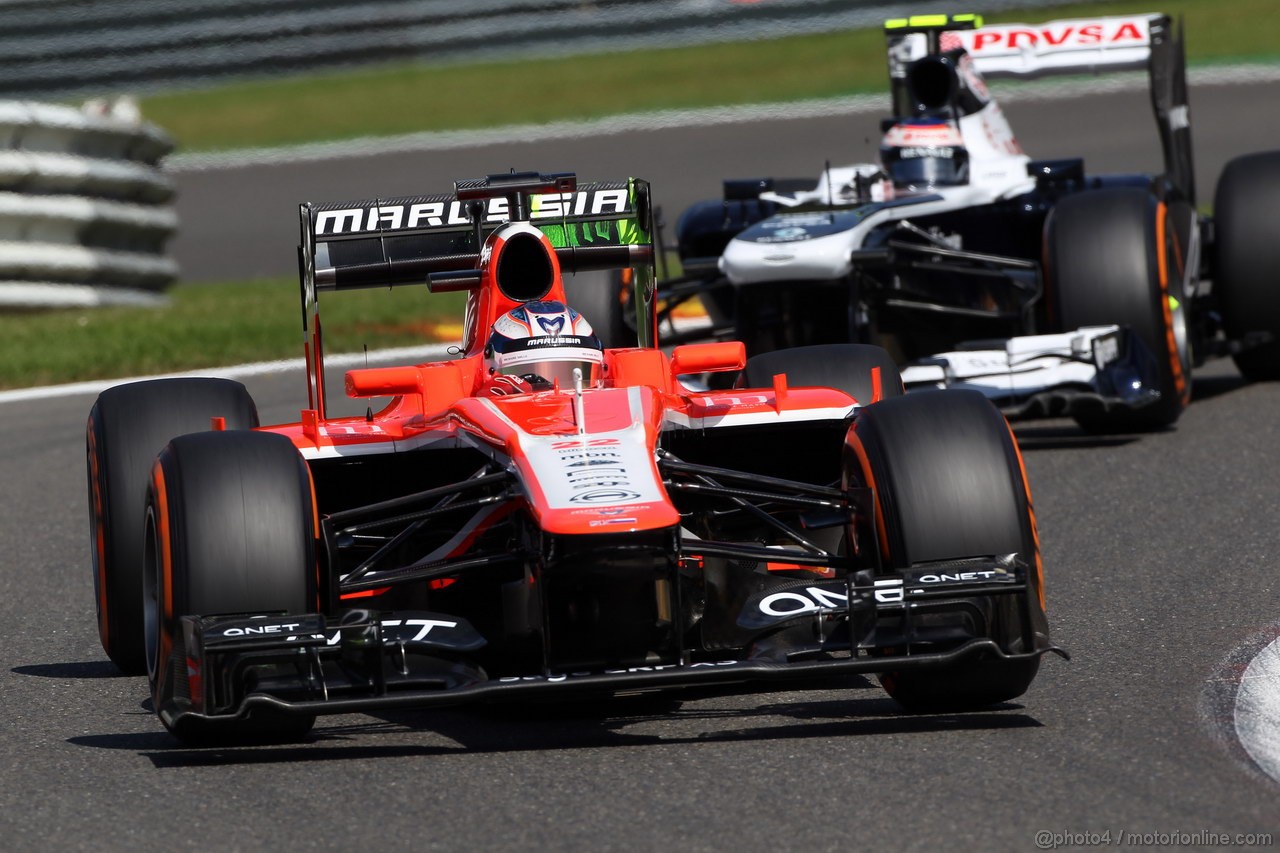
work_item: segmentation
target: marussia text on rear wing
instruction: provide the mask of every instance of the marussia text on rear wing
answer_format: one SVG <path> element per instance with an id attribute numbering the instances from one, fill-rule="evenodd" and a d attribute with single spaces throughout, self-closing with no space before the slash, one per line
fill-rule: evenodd
<path id="1" fill-rule="evenodd" d="M 637 179 L 577 184 L 572 174 L 538 175 L 518 173 L 459 183 L 454 193 L 321 204 L 304 204 L 301 208 L 303 271 L 312 270 L 317 290 L 333 290 L 415 283 L 431 284 L 434 289 L 449 289 L 443 278 L 433 282 L 431 274 L 476 268 L 484 237 L 504 222 L 527 219 L 549 237 L 566 271 L 628 267 L 647 261 L 652 245 L 648 183 Z"/>

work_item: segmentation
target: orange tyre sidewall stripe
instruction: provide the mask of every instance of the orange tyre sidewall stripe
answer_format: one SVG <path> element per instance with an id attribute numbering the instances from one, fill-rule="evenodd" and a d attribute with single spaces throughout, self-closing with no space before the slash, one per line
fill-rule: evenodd
<path id="1" fill-rule="evenodd" d="M 311 503 L 313 553 L 314 561 L 314 598 L 313 605 L 317 612 L 324 611 L 322 584 L 322 557 L 323 545 L 320 538 L 321 526 L 314 480 L 311 474 L 310 466 L 303 462 L 306 471 Z"/>
<path id="2" fill-rule="evenodd" d="M 1047 610 L 1044 580 L 1044 573 L 1040 542 L 1038 534 L 1038 524 L 1025 464 L 1018 442 L 1010 424 L 1006 418 L 1005 425 L 1008 430 L 1017 461 L 1026 499 L 1034 550 L 1034 569 L 1036 574 L 1038 598 L 1042 612 Z"/>
<path id="3" fill-rule="evenodd" d="M 859 462 L 859 466 L 862 471 L 865 484 L 873 490 L 873 507 L 875 514 L 875 525 L 880 547 L 882 561 L 888 561 L 891 557 L 888 542 L 887 530 L 884 517 L 884 513 L 880 503 L 880 492 L 868 458 L 860 440 L 856 434 L 856 424 L 846 439 L 846 446 L 851 447 Z"/>
<path id="4" fill-rule="evenodd" d="M 157 685 L 162 684 L 172 652 L 172 638 L 170 626 L 174 619 L 174 597 L 172 555 L 173 546 L 169 520 L 166 486 L 161 462 L 157 460 L 153 465 L 152 482 L 154 492 L 156 533 L 158 540 L 158 555 L 161 565 L 161 589 L 157 591 L 160 607 L 159 632 L 155 673 Z"/>

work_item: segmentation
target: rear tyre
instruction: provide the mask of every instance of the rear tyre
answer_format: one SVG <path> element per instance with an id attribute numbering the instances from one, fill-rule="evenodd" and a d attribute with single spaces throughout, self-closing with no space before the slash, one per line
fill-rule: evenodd
<path id="1" fill-rule="evenodd" d="M 176 438 L 162 451 L 155 464 L 147 496 L 144 596 L 148 667 L 155 706 L 166 727 L 181 740 L 188 742 L 297 740 L 313 726 L 315 715 L 291 715 L 258 708 L 245 718 L 226 722 L 180 715 L 193 704 L 181 618 L 186 615 L 247 614 L 303 614 L 317 611 L 317 558 L 315 510 L 309 469 L 289 439 L 276 434 L 253 432 L 209 432 Z"/>
<path id="2" fill-rule="evenodd" d="M 1233 341 L 1242 341 L 1255 332 L 1271 335 L 1276 340 L 1235 353 L 1233 359 L 1242 375 L 1250 381 L 1280 380 L 1280 240 L 1276 239 L 1274 226 L 1275 208 L 1280 202 L 1280 150 L 1239 157 L 1229 162 L 1220 177 L 1215 194 L 1216 273 L 1214 287 L 1221 308 L 1226 333 Z"/>
<path id="3" fill-rule="evenodd" d="M 827 281 L 803 281 L 798 280 L 735 287 L 734 315 L 736 319 L 735 338 L 744 342 L 749 354 L 756 355 L 777 350 L 858 340 L 851 318 L 850 293 L 843 280 Z"/>
<path id="4" fill-rule="evenodd" d="M 627 312 L 631 308 L 630 290 L 624 279 L 624 274 L 614 270 L 609 271 L 577 273 L 563 278 L 567 304 L 585 317 L 605 348 L 624 348 L 637 346 L 637 336 L 634 317 L 628 322 Z"/>
<path id="5" fill-rule="evenodd" d="M 875 399 L 873 370 L 879 368 L 881 398 L 902 396 L 903 388 L 900 372 L 887 351 L 879 347 L 865 344 L 827 344 L 772 351 L 751 357 L 747 360 L 743 374 L 744 387 L 757 388 L 771 387 L 774 375 L 785 374 L 789 387 L 812 386 L 835 388 L 848 394 L 864 406 Z"/>
<path id="6" fill-rule="evenodd" d="M 1135 410 L 1092 411 L 1076 415 L 1077 423 L 1093 432 L 1149 431 L 1173 425 L 1190 401 L 1192 361 L 1187 327 L 1187 295 L 1183 291 L 1182 261 L 1187 255 L 1187 247 L 1178 246 L 1169 206 L 1141 188 L 1123 187 L 1087 191 L 1067 196 L 1057 203 L 1046 224 L 1046 267 L 1058 328 L 1067 332 L 1087 325 L 1127 325 L 1156 359 L 1158 402 Z"/>
<path id="7" fill-rule="evenodd" d="M 227 429 L 251 429 L 259 425 L 256 406 L 242 384 L 222 379 L 185 378 L 140 382 L 115 386 L 101 393 L 90 412 L 86 433 L 91 548 L 98 625 L 102 645 L 109 658 L 126 674 L 139 675 L 147 673 L 144 644 L 142 590 L 143 523 L 147 485 L 155 456 L 173 436 L 210 429 L 212 416 L 224 417 Z"/>
<path id="8" fill-rule="evenodd" d="M 985 609 L 986 634 L 1008 652 L 1030 652 L 1024 638 L 1028 630 L 1036 645 L 1047 641 L 1048 631 L 1043 602 L 1040 556 L 1032 506 L 1018 448 L 1002 415 L 980 393 L 968 391 L 932 391 L 886 400 L 862 409 L 850 431 L 845 474 L 851 485 L 874 488 L 882 526 L 858 534 L 878 538 L 884 565 L 901 568 L 928 561 L 1016 553 L 1029 565 L 1027 601 L 1018 596 L 1001 596 L 977 605 Z M 880 681 L 890 696 L 911 711 L 976 709 L 1012 699 L 1024 693 L 1038 671 L 1039 659 L 1010 661 L 993 657 L 971 660 L 944 669 L 908 670 L 883 674 Z M 1031 625 L 1024 625 L 1025 613 L 1030 612 Z"/>

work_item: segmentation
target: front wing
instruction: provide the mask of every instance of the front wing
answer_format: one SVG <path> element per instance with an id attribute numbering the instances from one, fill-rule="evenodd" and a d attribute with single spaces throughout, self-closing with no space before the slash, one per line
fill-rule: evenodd
<path id="1" fill-rule="evenodd" d="M 746 599 L 737 617 L 738 628 L 761 635 L 740 658 L 717 658 L 685 651 L 668 663 L 574 672 L 535 672 L 491 676 L 469 660 L 472 653 L 484 647 L 486 641 L 464 618 L 442 613 L 349 610 L 334 623 L 320 614 L 293 616 L 184 616 L 181 623 L 189 690 L 180 690 L 160 712 L 171 727 L 187 717 L 233 722 L 260 708 L 298 714 L 336 714 L 398 708 L 429 708 L 475 701 L 583 695 L 754 682 L 774 682 L 851 674 L 945 667 L 975 658 L 1032 659 L 1049 652 L 1068 656 L 1041 635 L 1022 637 L 1017 653 L 988 638 L 971 638 L 952 645 L 919 646 L 915 622 L 932 608 L 961 606 L 984 598 L 1016 595 L 1029 610 L 1027 566 L 1010 554 L 997 557 L 921 565 L 899 573 L 856 572 L 845 579 L 794 581 L 772 586 Z M 779 628 L 809 626 L 812 638 L 803 648 L 769 641 Z M 1033 624 L 1029 611 L 1022 623 Z"/>
<path id="2" fill-rule="evenodd" d="M 1084 411 L 1108 411 L 1116 409 L 1139 409 L 1159 401 L 1157 361 L 1148 348 L 1126 327 L 1114 326 L 1084 327 L 1073 332 L 1016 337 L 1003 341 L 977 342 L 904 366 L 901 373 L 907 391 L 934 388 L 959 388 L 979 390 L 1010 418 L 1074 415 Z"/>

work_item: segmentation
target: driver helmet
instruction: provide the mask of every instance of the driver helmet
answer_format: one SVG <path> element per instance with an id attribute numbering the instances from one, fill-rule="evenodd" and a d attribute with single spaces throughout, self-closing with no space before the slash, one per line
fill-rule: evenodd
<path id="1" fill-rule="evenodd" d="M 885 134 L 880 149 L 882 163 L 897 188 L 907 190 L 926 190 L 941 186 L 965 185 L 968 181 L 969 156 L 958 128 L 947 120 L 926 118 L 899 121 L 891 126 Z"/>
<path id="2" fill-rule="evenodd" d="M 603 347 L 588 321 L 575 310 L 558 301 L 539 301 L 526 303 L 504 314 L 494 323 L 485 352 L 486 363 L 491 377 L 516 376 L 529 383 L 535 391 L 550 388 L 557 382 L 562 388 L 573 388 L 573 369 L 581 369 L 584 386 L 595 387 L 601 383 L 603 371 Z"/>

